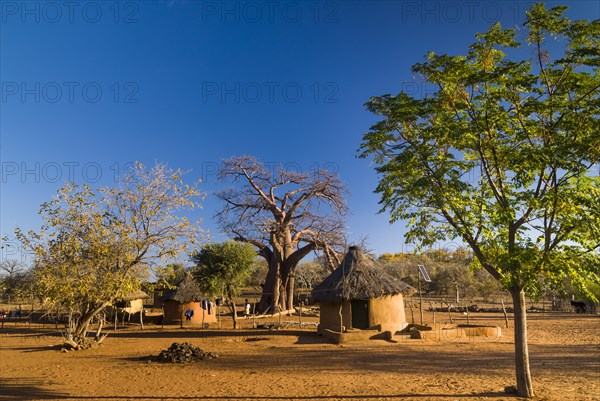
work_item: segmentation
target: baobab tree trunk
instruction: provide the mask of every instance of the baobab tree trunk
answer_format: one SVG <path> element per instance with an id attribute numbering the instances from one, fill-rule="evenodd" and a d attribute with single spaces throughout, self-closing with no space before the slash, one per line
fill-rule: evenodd
<path id="1" fill-rule="evenodd" d="M 259 306 L 259 310 L 263 313 L 268 310 L 275 312 L 293 309 L 294 290 L 295 282 L 295 270 L 300 261 L 309 253 L 315 249 L 314 242 L 298 248 L 298 240 L 294 240 L 289 229 L 283 231 L 278 235 L 273 235 L 270 240 L 273 245 L 273 251 L 264 256 L 268 263 L 269 269 L 263 288 L 263 292 Z"/>
<path id="2" fill-rule="evenodd" d="M 276 284 L 277 279 L 278 269 L 277 265 L 270 260 L 268 260 L 268 271 L 266 276 L 265 281 L 262 285 L 262 293 L 261 298 L 259 302 L 258 309 L 259 313 L 266 313 L 272 310 L 274 291 Z"/>
<path id="3" fill-rule="evenodd" d="M 293 300 L 295 280 L 295 270 L 296 266 L 291 266 L 285 263 L 277 263 L 269 266 L 269 271 L 263 289 L 259 307 L 260 312 L 263 313 L 269 310 L 272 312 L 293 309 Z"/>
<path id="4" fill-rule="evenodd" d="M 283 245 L 284 239 L 279 237 L 273 236 L 272 242 L 275 244 L 274 247 L 272 259 L 270 265 L 274 272 L 275 279 L 272 288 L 264 288 L 272 293 L 272 302 L 270 306 L 273 313 L 282 310 L 282 294 L 285 300 L 285 291 L 282 287 L 282 283 L 285 279 L 285 273 L 283 268 L 285 261 L 285 249 Z"/>
<path id="5" fill-rule="evenodd" d="M 289 276 L 289 270 L 285 264 L 282 264 L 281 269 L 281 277 L 282 275 L 280 294 L 279 304 L 278 306 L 280 311 L 288 310 L 288 304 L 287 302 L 290 294 L 289 281 L 290 277 Z M 293 292 L 293 287 L 291 291 Z"/>
<path id="6" fill-rule="evenodd" d="M 274 311 L 281 311 L 293 309 L 293 305 L 295 281 L 295 273 L 296 265 L 289 263 L 280 263 L 275 282 L 274 281 L 273 286 L 269 291 L 266 286 L 263 290 L 263 299 L 267 299 L 267 295 L 270 290 L 274 293 L 272 306 Z"/>
<path id="7" fill-rule="evenodd" d="M 510 291 L 512 297 L 514 310 L 515 365 L 517 388 L 517 395 L 521 397 L 534 397 L 534 393 L 533 388 L 530 370 L 527 336 L 526 304 L 525 299 L 525 293 L 522 288 L 514 287 Z"/>
<path id="8" fill-rule="evenodd" d="M 285 264 L 285 259 L 284 248 L 280 246 L 276 246 L 269 260 L 267 260 L 269 269 L 263 288 L 259 309 L 262 312 L 270 311 L 273 313 L 279 310 L 285 309 L 285 302 L 286 298 L 285 291 L 285 286 L 283 284 L 288 277 L 284 268 Z"/>
<path id="9" fill-rule="evenodd" d="M 289 274 L 288 278 L 287 287 L 287 297 L 286 304 L 287 302 L 286 309 L 288 310 L 293 309 L 294 290 L 295 284 L 295 267 Z"/>
<path id="10" fill-rule="evenodd" d="M 272 294 L 273 294 L 271 308 L 272 312 L 276 312 L 275 308 L 280 308 L 281 290 L 281 281 L 282 281 L 280 272 L 278 271 L 277 270 L 275 277 L 275 281 L 271 290 Z"/>

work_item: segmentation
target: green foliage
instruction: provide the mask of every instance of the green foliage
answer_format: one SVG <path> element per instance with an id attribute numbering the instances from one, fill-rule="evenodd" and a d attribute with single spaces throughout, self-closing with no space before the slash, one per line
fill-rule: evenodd
<path id="1" fill-rule="evenodd" d="M 589 283 L 586 287 L 588 291 L 584 294 L 580 294 L 580 297 L 588 299 L 591 301 L 598 302 L 597 300 L 600 299 L 600 284 L 594 283 Z M 589 295 L 591 292 L 591 296 Z"/>
<path id="2" fill-rule="evenodd" d="M 320 264 L 316 262 L 312 261 L 308 262 L 300 263 L 297 268 L 295 274 L 296 279 L 295 282 L 297 288 L 301 288 L 310 289 L 325 279 L 330 273 Z"/>
<path id="3" fill-rule="evenodd" d="M 206 245 L 198 252 L 192 255 L 191 259 L 197 265 L 193 270 L 193 274 L 202 290 L 213 295 L 219 295 L 223 292 L 229 300 L 238 295 L 241 289 L 247 282 L 251 275 L 257 253 L 251 244 L 234 241 L 228 241 L 221 243 L 214 243 Z"/>
<path id="4" fill-rule="evenodd" d="M 175 289 L 178 283 L 185 278 L 187 273 L 187 269 L 180 263 L 172 263 L 165 266 L 156 268 L 155 271 L 156 279 L 155 288 L 166 289 Z"/>
<path id="5" fill-rule="evenodd" d="M 418 255 L 410 253 L 383 254 L 376 260 L 380 267 L 393 277 L 403 280 L 411 286 L 416 287 L 418 282 L 418 274 L 417 265 L 421 264 L 425 266 L 432 280 L 429 284 L 421 280 L 422 291 L 431 295 L 456 297 L 457 288 L 461 298 L 467 297 L 471 298 L 476 297 L 488 298 L 492 295 L 497 294 L 501 289 L 497 282 L 484 269 L 473 270 L 472 255 L 466 248 L 461 247 L 451 252 L 443 250 L 430 250 Z"/>
<path id="6" fill-rule="evenodd" d="M 600 63 L 600 21 L 571 21 L 562 15 L 566 7 L 547 8 L 537 3 L 528 12 L 525 24 L 525 44 L 519 43 L 516 29 L 504 29 L 496 23 L 486 33 L 478 34 L 465 55 L 456 56 L 429 54 L 424 62 L 413 66 L 413 72 L 437 89 L 430 97 L 416 98 L 406 93 L 373 97 L 366 103 L 367 110 L 384 117 L 365 134 L 361 149 L 361 157 L 373 157 L 380 180 L 376 190 L 381 196 L 382 211 L 390 211 L 391 221 L 406 219 L 409 225 L 407 240 L 428 248 L 439 241 L 458 238 L 470 246 L 478 264 L 508 289 L 525 290 L 534 295 L 549 285 L 558 286 L 567 278 L 584 289 L 586 282 L 599 282 L 600 180 L 595 170 L 600 162 L 600 96 L 600 76 L 597 68 Z M 511 48 L 524 49 L 523 54 L 534 54 L 532 59 L 510 59 Z"/>

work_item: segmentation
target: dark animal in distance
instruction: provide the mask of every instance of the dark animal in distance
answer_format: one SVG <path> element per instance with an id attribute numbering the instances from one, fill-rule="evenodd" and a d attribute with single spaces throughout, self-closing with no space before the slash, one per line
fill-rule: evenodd
<path id="1" fill-rule="evenodd" d="M 576 313 L 585 313 L 586 311 L 586 305 L 584 302 L 576 301 L 571 301 L 571 305 L 575 308 Z"/>

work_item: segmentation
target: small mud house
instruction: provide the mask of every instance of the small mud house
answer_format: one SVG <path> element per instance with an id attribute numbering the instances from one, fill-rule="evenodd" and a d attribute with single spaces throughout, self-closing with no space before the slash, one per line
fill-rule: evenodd
<path id="1" fill-rule="evenodd" d="M 342 333 L 350 329 L 366 329 L 395 332 L 401 330 L 407 325 L 405 316 L 404 301 L 404 296 L 412 294 L 415 290 L 411 286 L 389 275 L 375 266 L 373 262 L 364 256 L 358 247 L 350 247 L 341 264 L 331 275 L 313 289 L 312 298 L 320 304 L 320 323 L 317 330 L 321 333 L 326 330 Z"/>
<path id="2" fill-rule="evenodd" d="M 149 300 L 150 296 L 142 290 L 138 290 L 131 293 L 115 301 L 113 304 L 112 312 L 117 320 L 117 314 L 122 314 L 123 323 L 126 315 L 128 321 L 131 321 L 131 316 L 142 313 L 144 309 L 144 304 L 145 300 Z M 141 322 L 141 316 L 140 319 Z"/>
<path id="3" fill-rule="evenodd" d="M 106 312 L 110 315 L 110 320 L 114 321 L 115 328 L 116 330 L 119 318 L 124 325 L 126 316 L 127 318 L 127 322 L 131 322 L 134 316 L 134 321 L 143 324 L 144 302 L 149 300 L 150 296 L 145 292 L 141 290 L 137 290 L 122 297 L 114 301 L 111 306 L 106 307 Z"/>
<path id="4" fill-rule="evenodd" d="M 212 323 L 217 321 L 214 305 L 209 302 L 203 295 L 200 289 L 190 274 L 179 282 L 176 289 L 172 290 L 165 290 L 160 298 L 163 309 L 163 324 L 195 324 Z"/>
<path id="5" fill-rule="evenodd" d="M 138 290 L 131 293 L 123 297 L 115 303 L 115 306 L 125 313 L 132 315 L 143 311 L 144 301 L 150 299 L 150 296 L 142 290 Z"/>

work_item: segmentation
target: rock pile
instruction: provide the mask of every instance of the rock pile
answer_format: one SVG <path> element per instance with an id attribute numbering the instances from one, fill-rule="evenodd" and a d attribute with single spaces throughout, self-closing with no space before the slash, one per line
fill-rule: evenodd
<path id="1" fill-rule="evenodd" d="M 201 349 L 186 342 L 180 343 L 174 342 L 168 349 L 161 351 L 155 361 L 167 363 L 167 362 L 174 363 L 189 363 L 207 359 L 213 359 L 219 357 L 215 354 L 210 352 L 206 352 Z"/>

